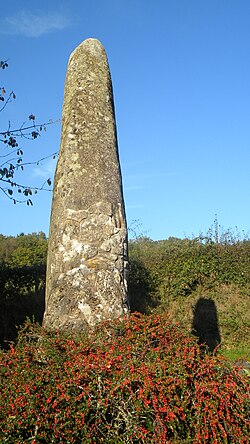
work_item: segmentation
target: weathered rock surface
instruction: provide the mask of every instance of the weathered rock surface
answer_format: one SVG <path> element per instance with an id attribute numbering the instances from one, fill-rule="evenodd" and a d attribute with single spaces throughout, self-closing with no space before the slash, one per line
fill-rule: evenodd
<path id="1" fill-rule="evenodd" d="M 69 59 L 65 88 L 61 145 L 55 178 L 50 227 L 44 322 L 45 327 L 80 330 L 103 320 L 121 317 L 128 311 L 126 279 L 127 253 L 127 234 L 117 142 L 112 86 L 107 58 L 103 47 L 97 39 L 87 39 L 74 50 Z"/>

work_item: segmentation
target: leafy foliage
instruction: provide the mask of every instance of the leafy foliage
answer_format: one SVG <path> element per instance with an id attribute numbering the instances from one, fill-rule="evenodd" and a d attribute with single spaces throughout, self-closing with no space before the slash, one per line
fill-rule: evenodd
<path id="1" fill-rule="evenodd" d="M 62 443 L 162 443 L 247 443 L 250 431 L 248 419 L 249 397 L 247 393 L 248 383 L 247 378 L 220 358 L 202 354 L 194 339 L 186 335 L 178 325 L 171 325 L 166 315 L 148 316 L 134 314 L 123 322 L 106 322 L 91 333 L 84 332 L 81 336 L 45 331 L 39 327 L 27 324 L 21 333 L 16 347 L 0 354 L 0 403 L 1 407 L 0 424 L 0 439 L 2 443 L 43 443 L 47 442 Z"/>
<path id="2" fill-rule="evenodd" d="M 22 234 L 16 237 L 0 235 L 0 344 L 5 345 L 5 340 L 14 340 L 16 336 L 16 326 L 23 324 L 27 316 L 41 322 L 44 308 L 44 298 L 45 280 L 47 247 L 47 240 L 45 234 L 41 232 L 26 235 Z"/>
<path id="3" fill-rule="evenodd" d="M 40 233 L 22 234 L 18 235 L 17 237 L 0 235 L 0 261 L 5 263 L 9 268 L 30 266 L 37 265 L 46 265 L 47 247 L 47 240 L 46 235 L 42 232 L 38 232 Z"/>
<path id="4" fill-rule="evenodd" d="M 25 295 L 29 294 L 34 291 L 37 292 L 39 289 L 44 288 L 45 276 L 45 265 L 34 265 L 32 266 L 27 266 L 8 268 L 2 266 L 0 269 L 0 278 L 1 294 L 1 298 L 6 300 L 11 299 Z"/>
<path id="5" fill-rule="evenodd" d="M 186 297 L 195 291 L 198 286 L 211 290 L 215 288 L 219 285 L 227 285 L 234 284 L 243 289 L 250 284 L 250 263 L 249 259 L 250 251 L 250 242 L 248 238 L 241 240 L 238 235 L 234 235 L 232 232 L 228 231 L 219 238 L 211 230 L 206 234 L 193 239 L 183 239 L 171 238 L 161 241 L 153 241 L 147 238 L 140 238 L 129 243 L 129 251 L 130 259 L 134 265 L 132 268 L 132 275 L 136 275 L 136 264 L 145 268 L 150 277 L 151 286 L 150 293 L 156 300 L 165 301 L 170 297 Z"/>
<path id="6" fill-rule="evenodd" d="M 149 272 L 142 262 L 138 261 L 134 258 L 130 258 L 129 263 L 128 286 L 128 290 L 130 297 L 130 309 L 133 311 L 138 311 L 142 313 L 148 313 L 149 309 L 155 307 L 157 304 L 155 300 L 151 295 L 154 292 L 155 286 L 154 282 L 152 280 Z"/>
<path id="7" fill-rule="evenodd" d="M 45 274 L 47 251 L 47 240 L 45 234 L 41 232 L 24 235 L 20 235 L 16 237 L 0 235 L 0 281 L 1 297 L 4 299 L 12 298 L 17 295 L 21 296 L 44 287 L 45 283 Z"/>
<path id="8" fill-rule="evenodd" d="M 16 237 L 0 235 L 0 299 L 11 299 L 16 296 L 20 296 L 31 293 L 33 291 L 37 291 L 45 286 L 45 274 L 47 251 L 47 240 L 45 234 L 41 232 L 24 235 L 20 235 Z"/>

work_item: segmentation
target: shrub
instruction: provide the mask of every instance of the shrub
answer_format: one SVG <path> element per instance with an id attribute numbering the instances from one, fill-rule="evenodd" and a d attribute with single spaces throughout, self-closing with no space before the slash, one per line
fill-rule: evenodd
<path id="1" fill-rule="evenodd" d="M 202 354 L 195 340 L 184 333 L 178 325 L 171 325 L 166 315 L 148 316 L 134 314 L 123 321 L 105 322 L 91 333 L 79 335 L 60 332 L 44 331 L 41 327 L 27 323 L 20 334 L 18 344 L 7 352 L 0 352 L 0 442 L 5 443 L 80 443 L 92 444 L 107 443 L 115 444 L 122 443 L 198 443 L 247 443 L 250 431 L 247 416 L 249 401 L 247 393 L 247 378 L 231 367 L 221 358 Z"/>
<path id="2" fill-rule="evenodd" d="M 250 240 L 245 236 L 242 241 L 238 233 L 234 234 L 229 230 L 219 235 L 217 227 L 214 234 L 211 230 L 206 234 L 193 239 L 182 239 L 170 238 L 166 240 L 158 241 L 153 241 L 147 238 L 139 238 L 129 243 L 129 253 L 130 261 L 133 265 L 132 281 L 136 271 L 136 266 L 145 269 L 144 276 L 147 275 L 148 293 L 156 302 L 160 301 L 165 302 L 171 298 L 186 297 L 195 292 L 201 285 L 204 289 L 213 290 L 222 285 L 237 285 L 241 290 L 250 286 L 250 264 L 249 260 L 250 248 Z"/>

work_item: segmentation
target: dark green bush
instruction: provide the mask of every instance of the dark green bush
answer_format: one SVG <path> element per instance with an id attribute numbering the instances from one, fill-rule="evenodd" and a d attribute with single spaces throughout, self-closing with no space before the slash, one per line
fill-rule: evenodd
<path id="1" fill-rule="evenodd" d="M 11 299 L 17 296 L 21 297 L 25 295 L 29 294 L 33 292 L 37 292 L 45 287 L 45 278 L 46 268 L 45 263 L 41 265 L 37 265 L 17 267 L 11 268 L 4 266 L 0 267 L 0 284 L 1 288 L 0 293 L 2 300 Z"/>

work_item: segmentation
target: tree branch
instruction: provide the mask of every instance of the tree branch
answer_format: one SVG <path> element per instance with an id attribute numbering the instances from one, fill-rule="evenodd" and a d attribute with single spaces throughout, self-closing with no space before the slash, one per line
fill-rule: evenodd
<path id="1" fill-rule="evenodd" d="M 55 123 L 61 122 L 60 121 L 60 119 L 59 119 L 55 121 L 50 121 L 46 123 L 40 124 L 35 124 L 25 127 L 21 126 L 20 128 L 16 129 L 13 130 L 9 128 L 7 131 L 1 132 L 0 133 L 1 136 L 8 136 L 13 135 L 17 137 L 23 137 L 22 135 L 24 131 L 27 131 L 33 129 L 39 128 L 40 130 L 40 131 L 46 127 Z"/>

